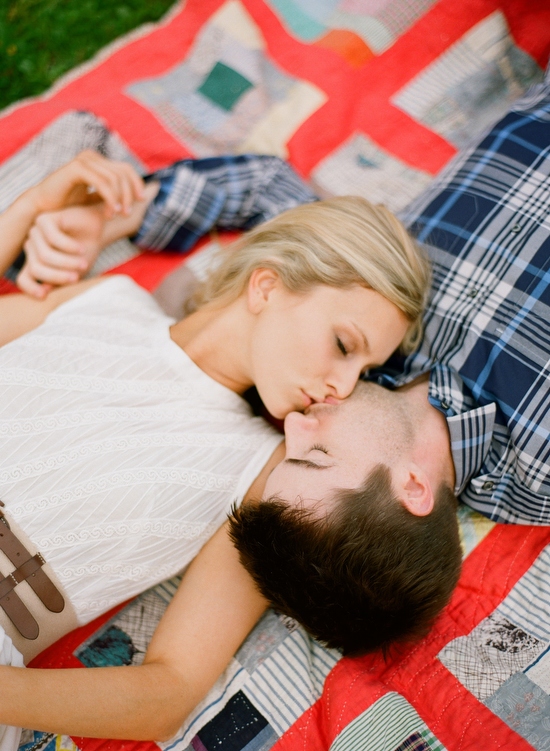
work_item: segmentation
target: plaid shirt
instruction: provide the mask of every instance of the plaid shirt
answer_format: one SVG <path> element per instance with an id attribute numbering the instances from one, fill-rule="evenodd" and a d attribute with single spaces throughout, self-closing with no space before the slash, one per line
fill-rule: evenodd
<path id="1" fill-rule="evenodd" d="M 300 204 L 316 200 L 315 196 L 289 165 L 275 156 L 240 155 L 181 161 L 146 177 L 145 181 L 154 180 L 160 181 L 159 192 L 147 211 L 142 226 L 132 239 L 138 246 L 148 249 L 166 249 L 184 252 L 190 249 L 198 239 L 215 227 L 222 229 L 248 229 Z"/>
<path id="2" fill-rule="evenodd" d="M 396 377 L 381 377 L 378 381 L 397 387 L 425 372 L 430 371 L 430 402 L 447 416 L 460 499 L 495 521 L 546 524 L 550 521 L 550 80 L 532 90 L 484 138 L 478 146 L 461 155 L 403 217 L 428 250 L 433 263 L 433 291 L 425 318 L 425 334 L 419 350 L 404 361 L 403 371 Z"/>

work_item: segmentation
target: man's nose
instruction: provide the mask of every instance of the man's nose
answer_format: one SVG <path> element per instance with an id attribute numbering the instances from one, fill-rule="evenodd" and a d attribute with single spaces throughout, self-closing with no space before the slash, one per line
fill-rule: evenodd
<path id="1" fill-rule="evenodd" d="M 288 433 L 302 433 L 306 432 L 308 433 L 316 429 L 319 423 L 317 418 L 312 414 L 306 414 L 299 412 L 291 412 L 286 417 L 284 423 L 285 435 Z"/>
<path id="2" fill-rule="evenodd" d="M 319 422 L 314 416 L 296 412 L 292 412 L 287 415 L 284 423 L 285 439 L 287 450 L 287 455 L 298 455 L 310 445 L 315 435 Z"/>

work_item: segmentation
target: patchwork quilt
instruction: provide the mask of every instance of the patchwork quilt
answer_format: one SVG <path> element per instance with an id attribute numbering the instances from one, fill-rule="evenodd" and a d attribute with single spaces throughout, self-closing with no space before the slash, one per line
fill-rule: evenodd
<path id="1" fill-rule="evenodd" d="M 42 97 L 18 103 L 0 114 L 0 211 L 27 187 L 86 147 L 132 161 L 142 172 L 158 168 L 182 157 L 251 152 L 276 154 L 288 159 L 321 195 L 355 193 L 399 211 L 415 198 L 459 149 L 497 120 L 529 85 L 541 79 L 550 54 L 550 7 L 547 0 L 318 0 L 189 0 L 177 5 L 159 24 L 143 27 L 108 47 L 90 62 L 67 75 Z M 25 729 L 20 747 L 26 751 L 154 751 L 159 748 L 177 751 L 324 749 L 334 751 L 550 750 L 550 531 L 546 528 L 498 526 L 463 507 L 458 511 L 464 551 L 464 572 L 452 600 L 425 640 L 384 660 L 380 654 L 350 660 L 310 639 L 296 623 L 272 611 L 263 617 L 205 700 L 170 742 L 159 744 L 62 737 Z M 33 660 L 37 667 L 81 667 L 140 664 L 154 629 L 178 585 L 172 579 L 69 635 Z M 171 254 L 139 253 L 127 240 L 110 247 L 99 259 L 94 274 L 117 268 L 152 290 L 184 260 L 200 275 L 216 238 L 205 241 L 187 259 Z M 13 288 L 4 280 L 2 292 Z"/>

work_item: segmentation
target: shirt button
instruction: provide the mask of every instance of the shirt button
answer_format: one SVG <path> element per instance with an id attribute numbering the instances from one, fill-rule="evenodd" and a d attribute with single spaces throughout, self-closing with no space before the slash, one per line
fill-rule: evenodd
<path id="1" fill-rule="evenodd" d="M 521 225 L 520 225 L 516 223 L 512 226 L 510 231 L 513 233 L 517 233 L 521 231 Z"/>
<path id="2" fill-rule="evenodd" d="M 490 481 L 487 481 L 483 483 L 482 488 L 484 490 L 489 491 L 493 489 L 494 487 L 494 482 Z"/>
<path id="3" fill-rule="evenodd" d="M 473 298 L 475 298 L 476 297 L 478 293 L 478 289 L 474 288 L 472 288 L 468 293 L 468 297 Z"/>
<path id="4" fill-rule="evenodd" d="M 447 410 L 448 410 L 450 405 L 445 401 L 441 401 L 441 408 L 446 411 Z"/>

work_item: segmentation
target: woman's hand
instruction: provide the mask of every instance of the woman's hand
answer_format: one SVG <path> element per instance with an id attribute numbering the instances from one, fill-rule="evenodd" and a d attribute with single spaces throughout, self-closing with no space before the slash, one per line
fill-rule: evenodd
<path id="1" fill-rule="evenodd" d="M 17 284 L 23 292 L 40 299 L 46 296 L 54 286 L 60 286 L 76 282 L 89 271 L 104 246 L 103 239 L 106 222 L 104 204 L 100 204 L 93 206 L 75 206 L 52 212 L 47 212 L 40 215 L 31 229 L 23 247 L 26 255 L 26 261 L 17 278 Z"/>
<path id="2" fill-rule="evenodd" d="M 144 199 L 144 183 L 131 165 L 123 162 L 112 161 L 91 150 L 87 150 L 82 152 L 74 159 L 48 176 L 33 188 L 37 214 L 55 210 L 68 206 L 97 202 L 98 199 L 103 201 L 105 206 L 105 215 L 107 219 L 118 213 L 129 214 L 134 202 Z"/>

